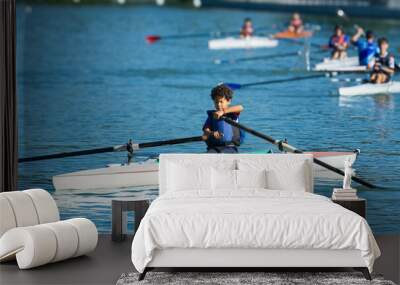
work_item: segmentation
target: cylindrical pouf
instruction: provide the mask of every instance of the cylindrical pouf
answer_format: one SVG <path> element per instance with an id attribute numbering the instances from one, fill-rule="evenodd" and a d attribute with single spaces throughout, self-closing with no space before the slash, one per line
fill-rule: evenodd
<path id="1" fill-rule="evenodd" d="M 10 229 L 15 228 L 16 226 L 16 221 L 13 210 L 10 203 L 6 197 L 2 196 L 2 192 L 0 195 L 0 238 L 6 232 Z"/>
<path id="2" fill-rule="evenodd" d="M 13 210 L 15 217 L 17 227 L 22 227 L 35 225 L 39 224 L 37 212 L 32 200 L 29 195 L 21 191 L 13 191 L 11 192 L 4 192 L 0 194 L 6 198 L 9 202 Z"/>
<path id="3" fill-rule="evenodd" d="M 57 245 L 56 237 L 53 231 L 49 228 L 42 225 L 35 225 L 37 226 L 21 227 L 12 229 L 6 232 L 0 239 L 0 254 L 4 257 L 10 254 L 16 254 L 17 263 L 20 269 L 27 269 L 45 264 L 51 262 L 56 255 Z"/>
<path id="4" fill-rule="evenodd" d="M 98 234 L 97 229 L 93 222 L 87 219 L 83 218 L 73 218 L 75 219 L 64 220 L 74 226 L 77 231 L 79 240 L 78 244 L 78 248 L 74 256 L 75 257 L 85 254 L 92 251 L 96 248 L 98 240 Z"/>
<path id="5" fill-rule="evenodd" d="M 41 226 L 47 227 L 53 231 L 56 237 L 57 247 L 56 253 L 51 262 L 55 262 L 70 258 L 74 256 L 78 248 L 79 239 L 78 234 L 74 226 L 67 222 L 63 221 L 45 224 Z"/>
<path id="6" fill-rule="evenodd" d="M 35 206 L 39 221 L 39 224 L 49 223 L 59 221 L 60 218 L 58 208 L 53 198 L 49 192 L 45 190 L 41 189 L 29 189 L 22 192 L 29 195 L 33 202 L 34 206 Z"/>

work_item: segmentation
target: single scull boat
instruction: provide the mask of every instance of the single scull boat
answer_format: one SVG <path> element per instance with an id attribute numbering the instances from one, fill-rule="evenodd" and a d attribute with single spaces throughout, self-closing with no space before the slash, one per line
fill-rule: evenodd
<path id="1" fill-rule="evenodd" d="M 358 57 L 349 57 L 347 58 L 339 60 L 325 59 L 324 58 L 323 62 L 316 64 L 313 70 L 316 71 L 320 71 L 327 72 L 325 71 L 334 72 L 364 72 L 368 71 L 366 66 L 363 66 L 359 65 L 359 62 Z"/>
<path id="2" fill-rule="evenodd" d="M 310 31 L 304 31 L 299 33 L 295 32 L 292 32 L 287 30 L 287 31 L 280 32 L 273 35 L 274 38 L 279 39 L 295 39 L 311 37 L 312 36 L 312 32 Z"/>
<path id="3" fill-rule="evenodd" d="M 70 189 L 71 190 L 106 189 L 129 187 L 150 186 L 158 186 L 158 159 L 149 159 L 145 161 L 132 163 L 128 165 L 114 164 L 104 168 L 80 171 L 53 176 L 53 185 L 57 191 Z M 317 158 L 337 168 L 344 169 L 344 161 L 348 159 L 353 163 L 356 159 L 358 151 L 352 152 L 310 152 Z M 320 166 L 314 164 L 314 173 L 317 178 L 319 173 L 323 173 L 327 171 Z"/>
<path id="4" fill-rule="evenodd" d="M 265 37 L 258 37 L 252 36 L 254 37 L 250 37 L 238 38 L 230 37 L 222 39 L 214 39 L 209 41 L 208 44 L 209 49 L 239 49 L 262 48 L 270 48 L 275 47 L 279 44 L 277 40 Z"/>
<path id="5" fill-rule="evenodd" d="M 400 82 L 397 82 L 393 81 L 388 83 L 378 84 L 367 83 L 349 87 L 345 87 L 339 88 L 338 93 L 339 91 L 339 95 L 344 96 L 352 96 L 367 95 L 371 95 L 389 93 L 400 93 Z"/>

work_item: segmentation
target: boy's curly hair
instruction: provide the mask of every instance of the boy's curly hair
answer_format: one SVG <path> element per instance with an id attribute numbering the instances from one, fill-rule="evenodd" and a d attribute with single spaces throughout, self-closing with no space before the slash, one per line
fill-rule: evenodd
<path id="1" fill-rule="evenodd" d="M 387 38 L 383 37 L 382 37 L 378 39 L 378 45 L 380 45 L 384 43 L 388 44 L 389 43 Z"/>
<path id="2" fill-rule="evenodd" d="M 233 96 L 233 91 L 231 88 L 224 84 L 220 84 L 218 85 L 212 89 L 211 94 L 211 98 L 214 100 L 219 97 L 223 97 L 227 100 L 232 100 Z"/>

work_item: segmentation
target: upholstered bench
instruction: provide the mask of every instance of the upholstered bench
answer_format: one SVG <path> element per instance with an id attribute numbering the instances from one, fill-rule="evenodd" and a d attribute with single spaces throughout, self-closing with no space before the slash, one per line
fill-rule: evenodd
<path id="1" fill-rule="evenodd" d="M 48 192 L 42 189 L 29 189 L 31 190 L 8 192 L 0 193 L 0 262 L 16 259 L 20 269 L 26 269 L 83 255 L 93 251 L 96 247 L 98 239 L 98 233 L 95 225 L 90 220 L 83 218 L 78 218 L 60 221 L 59 212 L 56 203 Z"/>

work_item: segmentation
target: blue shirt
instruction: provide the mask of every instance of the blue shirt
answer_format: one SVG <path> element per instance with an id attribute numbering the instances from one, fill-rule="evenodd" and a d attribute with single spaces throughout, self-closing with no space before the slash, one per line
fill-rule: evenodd
<path id="1" fill-rule="evenodd" d="M 371 62 L 374 58 L 375 54 L 379 52 L 379 48 L 376 42 L 369 42 L 364 38 L 360 39 L 353 44 L 358 48 L 359 60 L 359 64 L 362 65 L 366 66 L 371 63 Z"/>

